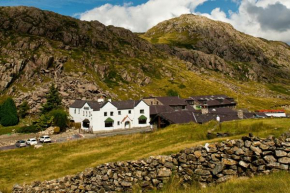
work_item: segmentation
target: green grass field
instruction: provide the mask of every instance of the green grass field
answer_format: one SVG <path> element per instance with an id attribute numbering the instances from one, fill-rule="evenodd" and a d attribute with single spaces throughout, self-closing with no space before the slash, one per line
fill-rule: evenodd
<path id="1" fill-rule="evenodd" d="M 227 182 L 210 187 L 205 188 L 201 188 L 198 184 L 194 184 L 189 187 L 185 188 L 180 188 L 181 184 L 179 184 L 177 180 L 173 180 L 161 191 L 156 191 L 156 193 L 214 193 L 290 193 L 290 173 L 286 172 L 278 172 L 265 176 L 256 176 L 252 178 L 239 178 L 233 179 Z"/>
<path id="2" fill-rule="evenodd" d="M 207 139 L 207 131 L 215 128 L 216 122 L 211 122 L 207 124 L 201 125 L 191 123 L 182 125 L 172 125 L 167 128 L 150 133 L 121 136 L 108 137 L 67 142 L 67 143 L 47 145 L 40 149 L 26 148 L 0 152 L 0 190 L 5 191 L 10 191 L 12 187 L 15 183 L 29 183 L 36 180 L 43 181 L 77 173 L 87 168 L 96 166 L 103 163 L 125 160 L 134 160 L 156 155 L 164 155 L 174 153 L 184 148 L 194 146 L 208 142 L 212 142 L 224 140 L 230 138 L 238 138 L 251 132 L 258 136 L 264 137 L 270 135 L 278 136 L 282 133 L 289 131 L 290 125 L 290 119 L 255 119 L 251 120 L 245 120 L 228 122 L 222 123 L 221 129 L 214 132 L 229 132 L 233 136 L 226 138 Z"/>

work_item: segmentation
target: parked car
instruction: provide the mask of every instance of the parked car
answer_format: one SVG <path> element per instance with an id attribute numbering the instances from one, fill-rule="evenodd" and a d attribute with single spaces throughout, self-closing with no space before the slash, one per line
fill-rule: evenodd
<path id="1" fill-rule="evenodd" d="M 37 142 L 36 138 L 29 138 L 26 142 L 27 145 L 36 145 L 37 143 Z"/>
<path id="2" fill-rule="evenodd" d="M 18 140 L 15 144 L 16 147 L 21 147 L 19 148 L 23 147 L 26 147 L 26 141 L 24 140 Z"/>
<path id="3" fill-rule="evenodd" d="M 45 135 L 46 136 L 42 136 L 39 138 L 39 142 L 44 143 L 51 143 L 51 138 L 49 136 Z"/>

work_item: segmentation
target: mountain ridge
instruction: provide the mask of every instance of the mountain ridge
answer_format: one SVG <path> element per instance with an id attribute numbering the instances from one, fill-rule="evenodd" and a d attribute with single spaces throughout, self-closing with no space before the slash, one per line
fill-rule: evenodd
<path id="1" fill-rule="evenodd" d="M 18 106 L 24 99 L 30 103 L 32 113 L 38 112 L 48 90 L 49 85 L 53 82 L 57 85 L 63 98 L 63 103 L 67 106 L 75 99 L 96 100 L 101 94 L 116 100 L 129 99 L 138 99 L 150 95 L 165 95 L 171 89 L 178 91 L 181 97 L 187 97 L 195 95 L 212 94 L 226 94 L 233 97 L 246 96 L 240 103 L 240 107 L 247 107 L 252 109 L 285 105 L 289 104 L 289 89 L 287 85 L 288 79 L 282 76 L 265 81 L 258 80 L 255 69 L 248 69 L 246 65 L 241 62 L 229 61 L 224 57 L 202 50 L 187 49 L 179 37 L 174 37 L 179 46 L 168 44 L 156 44 L 157 42 L 151 42 L 150 31 L 142 35 L 133 33 L 125 29 L 112 26 L 106 26 L 96 21 L 88 22 L 50 12 L 28 7 L 0 7 L 0 74 L 1 78 L 0 85 L 1 97 L 5 95 L 13 96 Z M 191 45 L 195 45 L 196 39 L 184 39 L 185 43 L 190 41 Z M 244 75 L 240 68 L 233 68 L 240 65 L 242 70 L 254 72 Z M 281 80 L 286 82 L 282 85 Z M 256 104 L 257 100 L 261 104 Z"/>
<path id="2" fill-rule="evenodd" d="M 192 62 L 196 62 L 196 58 L 210 57 L 207 55 L 214 55 L 218 57 L 218 66 L 222 66 L 226 73 L 230 71 L 235 72 L 234 75 L 238 75 L 240 70 L 241 71 L 246 74 L 246 79 L 265 82 L 278 82 L 280 77 L 289 79 L 290 46 L 282 42 L 272 42 L 264 39 L 256 38 L 236 30 L 230 24 L 218 21 L 211 20 L 203 16 L 199 16 L 191 14 L 186 14 L 179 17 L 164 21 L 149 29 L 142 37 L 154 44 L 163 44 L 168 45 L 172 48 L 161 47 L 161 49 L 184 60 Z M 220 69 L 214 67 L 215 62 L 213 62 L 212 68 L 221 71 Z M 204 57 L 199 53 L 203 51 Z M 209 65 L 203 65 L 208 68 L 209 68 Z"/>

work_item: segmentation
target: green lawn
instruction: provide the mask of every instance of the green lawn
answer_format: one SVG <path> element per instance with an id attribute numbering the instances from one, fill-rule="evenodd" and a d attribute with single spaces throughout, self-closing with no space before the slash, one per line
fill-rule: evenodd
<path id="1" fill-rule="evenodd" d="M 0 189 L 6 190 L 10 190 L 13 184 L 17 183 L 21 184 L 25 182 L 29 183 L 36 180 L 47 180 L 61 177 L 65 175 L 72 174 L 82 171 L 86 168 L 93 167 L 103 163 L 125 160 L 134 160 L 156 155 L 167 154 L 173 153 L 185 148 L 194 146 L 208 142 L 213 142 L 228 139 L 224 138 L 207 139 L 207 131 L 215 127 L 216 122 L 212 122 L 202 125 L 194 124 L 172 125 L 164 129 L 150 133 L 121 136 L 108 137 L 67 142 L 68 143 L 47 145 L 40 149 L 26 148 L 0 152 Z M 289 130 L 290 124 L 290 119 L 264 119 L 256 120 L 246 120 L 223 123 L 220 131 L 215 132 L 229 132 L 233 134 L 230 138 L 238 138 L 251 132 L 259 136 L 264 136 L 273 135 L 278 136 L 282 133 Z"/>

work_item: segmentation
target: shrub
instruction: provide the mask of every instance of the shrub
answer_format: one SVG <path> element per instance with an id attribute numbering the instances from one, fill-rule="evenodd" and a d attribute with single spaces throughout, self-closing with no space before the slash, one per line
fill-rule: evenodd
<path id="1" fill-rule="evenodd" d="M 30 125 L 32 126 L 24 126 L 20 128 L 17 129 L 17 132 L 20 133 L 36 133 L 40 131 L 35 125 Z"/>
<path id="2" fill-rule="evenodd" d="M 64 110 L 58 109 L 56 110 L 54 110 L 50 112 L 48 116 L 52 117 L 53 121 L 53 125 L 56 126 L 58 126 L 60 129 L 60 131 L 64 131 L 67 128 L 69 120 L 68 119 L 68 115 Z"/>
<path id="3" fill-rule="evenodd" d="M 35 126 L 36 126 L 38 130 L 43 130 L 51 126 L 51 125 L 53 121 L 53 117 L 51 117 L 47 115 L 41 115 L 39 119 L 36 121 Z"/>
<path id="4" fill-rule="evenodd" d="M 81 127 L 81 123 L 74 123 L 75 130 L 76 129 L 80 129 Z"/>
<path id="5" fill-rule="evenodd" d="M 16 106 L 12 98 L 7 98 L 3 103 L 1 106 L 0 112 L 1 124 L 3 126 L 13 126 L 18 124 L 19 120 L 18 118 Z"/>
<path id="6" fill-rule="evenodd" d="M 167 96 L 178 96 L 179 95 L 177 91 L 172 89 L 169 89 L 167 92 Z"/>
<path id="7" fill-rule="evenodd" d="M 25 118 L 26 116 L 27 115 L 28 115 L 29 106 L 27 101 L 24 101 L 18 108 L 18 113 L 21 118 Z"/>
<path id="8" fill-rule="evenodd" d="M 56 126 L 55 128 L 54 126 L 54 134 L 56 134 L 60 133 L 60 127 Z"/>

